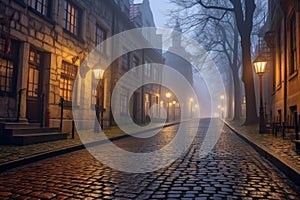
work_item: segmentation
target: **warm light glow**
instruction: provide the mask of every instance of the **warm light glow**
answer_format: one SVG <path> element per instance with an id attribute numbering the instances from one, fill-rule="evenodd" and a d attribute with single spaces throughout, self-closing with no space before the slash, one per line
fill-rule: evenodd
<path id="1" fill-rule="evenodd" d="M 226 98 L 224 97 L 226 96 L 222 95 L 220 97 L 222 100 Z"/>
<path id="2" fill-rule="evenodd" d="M 222 108 L 221 107 L 221 105 L 218 105 L 218 109 Z"/>
<path id="3" fill-rule="evenodd" d="M 171 93 L 166 93 L 166 97 L 169 98 L 171 97 Z"/>
<path id="4" fill-rule="evenodd" d="M 96 79 L 98 79 L 98 80 L 103 78 L 104 70 L 102 69 L 94 69 L 93 72 Z"/>
<path id="5" fill-rule="evenodd" d="M 199 108 L 199 105 L 197 104 L 196 103 L 195 108 Z"/>
<path id="6" fill-rule="evenodd" d="M 170 101 L 169 106 L 172 106 L 172 103 Z"/>
<path id="7" fill-rule="evenodd" d="M 191 97 L 190 102 L 193 102 L 195 100 L 192 98 Z"/>
<path id="8" fill-rule="evenodd" d="M 174 106 L 176 103 L 175 99 L 173 102 Z"/>
<path id="9" fill-rule="evenodd" d="M 165 103 L 162 101 L 160 101 L 160 104 L 163 105 Z"/>
<path id="10" fill-rule="evenodd" d="M 259 56 L 254 60 L 254 64 L 255 72 L 259 75 L 263 75 L 265 73 L 266 67 L 267 64 L 266 59 L 261 56 Z"/>

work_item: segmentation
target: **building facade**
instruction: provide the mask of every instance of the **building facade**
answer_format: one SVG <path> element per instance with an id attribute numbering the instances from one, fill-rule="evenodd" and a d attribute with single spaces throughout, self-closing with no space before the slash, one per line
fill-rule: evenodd
<path id="1" fill-rule="evenodd" d="M 265 26 L 266 32 L 265 30 L 264 38 L 270 50 L 270 56 L 268 60 L 268 66 L 270 69 L 271 79 L 270 83 L 271 95 L 271 108 L 273 120 L 279 120 L 282 122 L 287 122 L 295 111 L 300 112 L 300 74 L 298 73 L 300 61 L 300 12 L 299 14 L 300 4 L 298 0 L 288 0 L 284 1 L 280 0 L 269 0 L 269 15 Z"/>
<path id="2" fill-rule="evenodd" d="M 63 129 L 68 132 L 71 128 L 72 117 L 72 103 L 79 106 L 93 106 L 98 105 L 106 110 L 101 114 L 103 125 L 106 127 L 114 124 L 114 118 L 110 109 L 111 94 L 118 79 L 127 71 L 146 62 L 163 62 L 160 52 L 155 50 L 131 52 L 123 56 L 110 65 L 104 73 L 103 81 L 98 85 L 104 89 L 80 88 L 81 81 L 97 81 L 92 73 L 86 73 L 81 67 L 85 57 L 95 48 L 103 60 L 114 51 L 111 46 L 99 47 L 97 46 L 106 39 L 118 33 L 137 27 L 130 19 L 130 1 L 118 0 L 111 1 L 101 0 L 97 1 L 91 0 L 1 0 L 0 11 L 0 38 L 0 121 L 7 121 L 42 122 L 44 126 L 59 126 L 61 114 L 61 105 L 63 105 Z M 135 99 L 137 106 L 128 105 L 124 99 L 132 98 L 125 95 L 119 102 L 119 109 L 124 111 L 129 109 L 137 122 L 142 123 L 146 117 L 145 110 L 155 102 L 158 102 L 159 87 L 152 86 L 144 90 L 137 91 Z M 147 72 L 142 72 L 150 77 L 161 74 L 151 67 Z M 74 84 L 81 89 L 73 95 Z M 79 72 L 81 78 L 75 83 L 76 76 Z M 146 107 L 145 98 L 149 101 Z M 92 98 L 82 98 L 88 95 Z"/>

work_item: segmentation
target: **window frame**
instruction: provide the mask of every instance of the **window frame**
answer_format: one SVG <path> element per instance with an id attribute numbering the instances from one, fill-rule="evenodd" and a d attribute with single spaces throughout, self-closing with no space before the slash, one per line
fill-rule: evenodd
<path id="1" fill-rule="evenodd" d="M 60 96 L 63 97 L 65 102 L 71 102 L 75 100 L 72 96 L 73 90 L 75 86 L 75 82 L 78 71 L 78 67 L 77 66 L 65 61 L 63 61 L 61 67 L 61 74 L 59 88 L 60 86 Z M 67 68 L 71 67 L 74 69 L 69 69 Z M 61 83 L 63 82 L 61 81 L 67 81 L 65 82 Z M 71 90 L 69 87 L 69 86 L 71 86 Z M 64 70 L 64 66 L 65 64 L 65 68 Z M 66 85 L 67 87 L 65 87 L 65 83 Z M 64 87 L 61 86 L 64 85 Z M 65 95 L 66 93 L 66 97 Z"/>
<path id="2" fill-rule="evenodd" d="M 1 73 L 2 67 L 2 62 L 6 62 L 4 72 L 5 70 L 5 76 L 0 75 L 0 95 L 8 95 L 10 96 L 15 94 L 16 92 L 17 86 L 17 82 L 18 64 L 19 60 L 18 59 L 19 52 L 18 51 L 19 47 L 19 43 L 17 41 L 10 39 L 10 43 L 11 49 L 9 53 L 5 52 L 4 53 L 7 44 L 5 43 L 7 42 L 5 38 L 1 37 L 0 38 L 1 42 L 0 43 L 0 71 Z M 2 77 L 4 77 L 4 81 L 5 83 L 4 87 L 7 88 L 7 82 L 11 82 L 11 86 L 8 86 L 8 90 L 2 90 L 2 86 L 1 82 Z M 7 76 L 9 69 L 12 71 L 11 76 Z M 11 62 L 12 67 L 8 69 L 8 62 Z"/>
<path id="3" fill-rule="evenodd" d="M 53 1 L 50 0 L 31 0 L 28 3 L 28 7 L 33 11 L 38 14 L 45 17 L 50 18 L 51 16 L 51 10 L 52 6 L 51 2 Z M 38 9 L 38 3 L 41 3 L 42 7 L 41 6 L 42 10 L 40 12 Z M 35 5 L 31 5 L 33 4 L 33 1 L 35 2 Z M 42 12 L 45 11 L 46 13 Z M 43 2 L 40 2 L 41 1 Z"/>
<path id="4" fill-rule="evenodd" d="M 293 75 L 297 73 L 297 46 L 296 41 L 297 43 L 297 31 L 296 17 L 295 13 L 293 13 L 290 19 L 289 23 L 290 35 L 289 33 L 290 40 L 290 44 L 289 42 L 290 48 L 289 46 L 290 53 L 289 58 L 290 56 L 289 69 L 289 74 L 292 78 L 293 76 Z"/>
<path id="5" fill-rule="evenodd" d="M 104 27 L 97 23 L 96 25 L 95 38 L 95 42 L 96 50 L 99 52 L 104 54 L 105 56 L 107 53 L 107 48 L 105 44 L 105 42 L 103 47 L 104 48 L 99 49 L 98 46 L 100 44 L 107 39 L 108 32 Z M 100 31 L 101 34 L 100 35 L 98 31 Z"/>
<path id="6" fill-rule="evenodd" d="M 76 37 L 81 38 L 82 36 L 82 25 L 83 9 L 76 4 L 71 0 L 64 0 L 64 4 L 63 21 L 63 27 L 65 31 Z M 71 10 L 74 9 L 74 14 L 75 16 L 71 15 L 70 17 L 69 14 L 71 12 L 66 12 L 69 11 L 69 5 Z M 73 19 L 77 20 L 74 22 L 72 23 L 71 20 L 75 20 Z M 76 13 L 77 14 L 77 18 L 76 15 Z M 67 18 L 71 17 L 70 18 L 70 19 Z M 76 24 L 74 25 L 73 23 L 74 23 Z M 75 30 L 72 30 L 73 29 Z"/>

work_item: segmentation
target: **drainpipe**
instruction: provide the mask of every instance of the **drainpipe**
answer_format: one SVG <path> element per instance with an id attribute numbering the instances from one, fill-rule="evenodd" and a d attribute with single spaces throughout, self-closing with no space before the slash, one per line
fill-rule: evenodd
<path id="1" fill-rule="evenodd" d="M 287 33 L 288 32 L 284 31 L 284 118 L 284 122 L 286 122 L 287 114 L 287 76 L 288 78 L 287 73 L 288 73 L 287 66 Z M 284 11 L 284 27 L 286 31 L 287 29 L 287 18 L 286 11 Z"/>

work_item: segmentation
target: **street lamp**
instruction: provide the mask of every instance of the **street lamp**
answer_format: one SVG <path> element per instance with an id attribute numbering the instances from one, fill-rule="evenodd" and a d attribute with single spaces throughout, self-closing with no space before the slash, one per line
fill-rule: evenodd
<path id="1" fill-rule="evenodd" d="M 168 104 L 171 102 L 169 102 L 171 95 L 171 94 L 169 91 L 167 94 L 166 92 L 167 104 L 168 108 L 167 109 L 167 122 L 169 122 L 169 109 L 170 105 Z"/>
<path id="2" fill-rule="evenodd" d="M 256 74 L 258 74 L 260 83 L 260 102 L 259 119 L 259 133 L 265 133 L 265 125 L 264 112 L 262 96 L 262 77 L 265 72 L 266 66 L 267 63 L 265 58 L 261 56 L 258 56 L 254 61 L 254 66 Z"/>
<path id="3" fill-rule="evenodd" d="M 100 105 L 100 98 L 99 83 L 97 85 L 98 96 L 95 108 L 96 110 L 96 114 L 98 121 L 99 119 L 99 115 L 101 112 L 100 120 L 101 120 L 100 124 L 102 131 L 103 129 L 103 115 L 104 107 L 103 109 L 104 97 L 104 93 L 103 80 L 104 70 L 102 69 L 94 69 L 93 71 L 95 79 L 98 80 L 100 80 L 101 90 L 101 108 Z M 94 129 L 95 132 L 99 132 L 99 129 L 97 120 L 95 120 L 95 124 Z"/>

